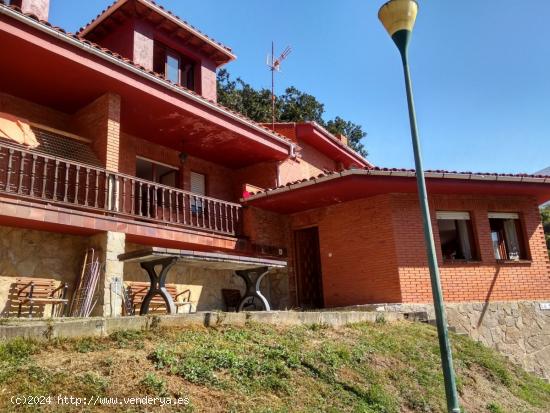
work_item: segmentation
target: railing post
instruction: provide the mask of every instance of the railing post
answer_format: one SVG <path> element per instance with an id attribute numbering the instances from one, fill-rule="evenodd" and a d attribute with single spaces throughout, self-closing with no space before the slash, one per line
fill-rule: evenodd
<path id="1" fill-rule="evenodd" d="M 46 198 L 46 192 L 47 178 L 47 174 L 48 170 L 47 170 L 49 159 L 44 157 L 43 173 L 42 180 L 42 195 L 41 193 L 42 198 Z"/>
<path id="2" fill-rule="evenodd" d="M 97 169 L 95 172 L 95 194 L 94 207 L 98 208 L 99 206 L 99 177 L 100 173 Z"/>
<path id="3" fill-rule="evenodd" d="M 130 178 L 130 183 L 131 189 L 130 187 L 131 195 L 130 194 L 131 201 L 130 210 L 132 215 L 135 214 L 135 182 L 131 179 Z"/>
<path id="4" fill-rule="evenodd" d="M 14 150 L 10 148 L 8 151 L 8 160 L 6 178 L 6 183 L 5 188 L 6 192 L 9 192 L 11 188 L 10 181 L 11 181 L 12 167 L 13 154 Z"/>
<path id="5" fill-rule="evenodd" d="M 55 161 L 54 178 L 54 185 L 52 199 L 55 200 L 57 199 L 57 190 L 59 178 L 59 160 L 56 159 Z"/>
<path id="6" fill-rule="evenodd" d="M 31 175 L 31 179 L 29 193 L 30 196 L 34 196 L 34 185 L 35 181 L 36 163 L 36 158 L 37 158 L 35 154 L 32 154 L 32 160 Z"/>
<path id="7" fill-rule="evenodd" d="M 75 187 L 75 191 L 73 203 L 78 204 L 79 187 L 80 175 L 80 166 L 78 165 L 76 165 Z"/>
<path id="8" fill-rule="evenodd" d="M 88 206 L 89 188 L 89 172 L 90 172 L 89 168 L 86 167 L 85 170 L 86 177 L 84 195 L 84 206 Z"/>
<path id="9" fill-rule="evenodd" d="M 125 208 L 125 201 L 126 193 L 125 189 L 126 183 L 126 178 L 124 177 L 122 177 L 122 188 L 120 192 L 121 200 L 120 205 L 121 203 L 121 211 L 122 213 L 126 213 Z"/>
<path id="10" fill-rule="evenodd" d="M 18 194 L 22 194 L 23 179 L 24 173 L 25 154 L 22 152 L 20 152 L 20 164 L 19 173 L 18 186 L 17 190 Z"/>
<path id="11" fill-rule="evenodd" d="M 63 200 L 64 202 L 68 202 L 69 178 L 69 174 L 70 164 L 69 166 L 66 162 L 64 163 L 65 169 L 65 180 L 64 195 Z"/>

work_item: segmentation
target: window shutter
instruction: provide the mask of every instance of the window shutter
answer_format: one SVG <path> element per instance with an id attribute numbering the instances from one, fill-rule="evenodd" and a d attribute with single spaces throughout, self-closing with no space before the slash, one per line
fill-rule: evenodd
<path id="1" fill-rule="evenodd" d="M 190 188 L 191 186 L 191 192 L 201 195 L 206 195 L 205 188 L 205 175 L 199 173 L 191 172 L 190 177 L 191 183 Z"/>
<path id="2" fill-rule="evenodd" d="M 470 220 L 470 216 L 469 212 L 465 212 L 437 211 L 436 215 L 437 219 L 442 220 Z"/>
<path id="3" fill-rule="evenodd" d="M 488 217 L 491 219 L 519 219 L 519 214 L 517 213 L 503 212 L 489 212 Z"/>

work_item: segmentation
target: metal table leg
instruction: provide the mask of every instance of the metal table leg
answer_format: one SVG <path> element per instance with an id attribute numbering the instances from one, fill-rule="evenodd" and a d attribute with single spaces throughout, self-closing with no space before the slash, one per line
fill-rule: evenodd
<path id="1" fill-rule="evenodd" d="M 243 279 L 246 285 L 246 291 L 236 311 L 241 311 L 246 303 L 251 298 L 258 298 L 266 311 L 270 311 L 270 306 L 268 301 L 262 294 L 260 290 L 260 285 L 263 279 L 269 272 L 269 267 L 262 267 L 248 270 L 236 270 L 235 274 Z"/>
<path id="2" fill-rule="evenodd" d="M 142 268 L 146 270 L 150 279 L 150 289 L 144 298 L 140 308 L 140 315 L 148 314 L 150 302 L 154 295 L 159 294 L 164 300 L 169 314 L 176 314 L 176 308 L 173 299 L 166 289 L 165 285 L 167 274 L 171 267 L 176 263 L 177 259 L 176 257 L 172 257 L 168 258 L 153 261 L 143 262 L 140 264 Z M 156 274 L 155 267 L 161 265 L 160 273 Z"/>

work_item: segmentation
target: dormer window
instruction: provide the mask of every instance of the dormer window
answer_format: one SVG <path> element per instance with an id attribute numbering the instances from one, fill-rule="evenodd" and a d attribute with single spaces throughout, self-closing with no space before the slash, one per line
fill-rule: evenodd
<path id="1" fill-rule="evenodd" d="M 191 90 L 195 90 L 195 67 L 196 63 L 191 59 L 168 48 L 162 44 L 156 42 L 154 46 L 154 71 L 164 75 L 167 79 L 176 84 L 179 84 Z"/>

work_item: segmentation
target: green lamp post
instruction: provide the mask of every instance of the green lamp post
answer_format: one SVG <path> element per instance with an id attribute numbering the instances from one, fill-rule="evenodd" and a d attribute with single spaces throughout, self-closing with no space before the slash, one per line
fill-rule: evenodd
<path id="1" fill-rule="evenodd" d="M 425 242 L 427 247 L 427 254 L 438 334 L 448 411 L 454 413 L 460 413 L 459 402 L 456 387 L 456 382 L 449 339 L 441 285 L 432 228 L 419 140 L 408 59 L 408 46 L 418 11 L 418 3 L 413 0 L 391 0 L 382 6 L 379 12 L 379 18 L 397 46 L 401 55 L 404 70 L 411 131 L 419 198 L 423 221 Z"/>

